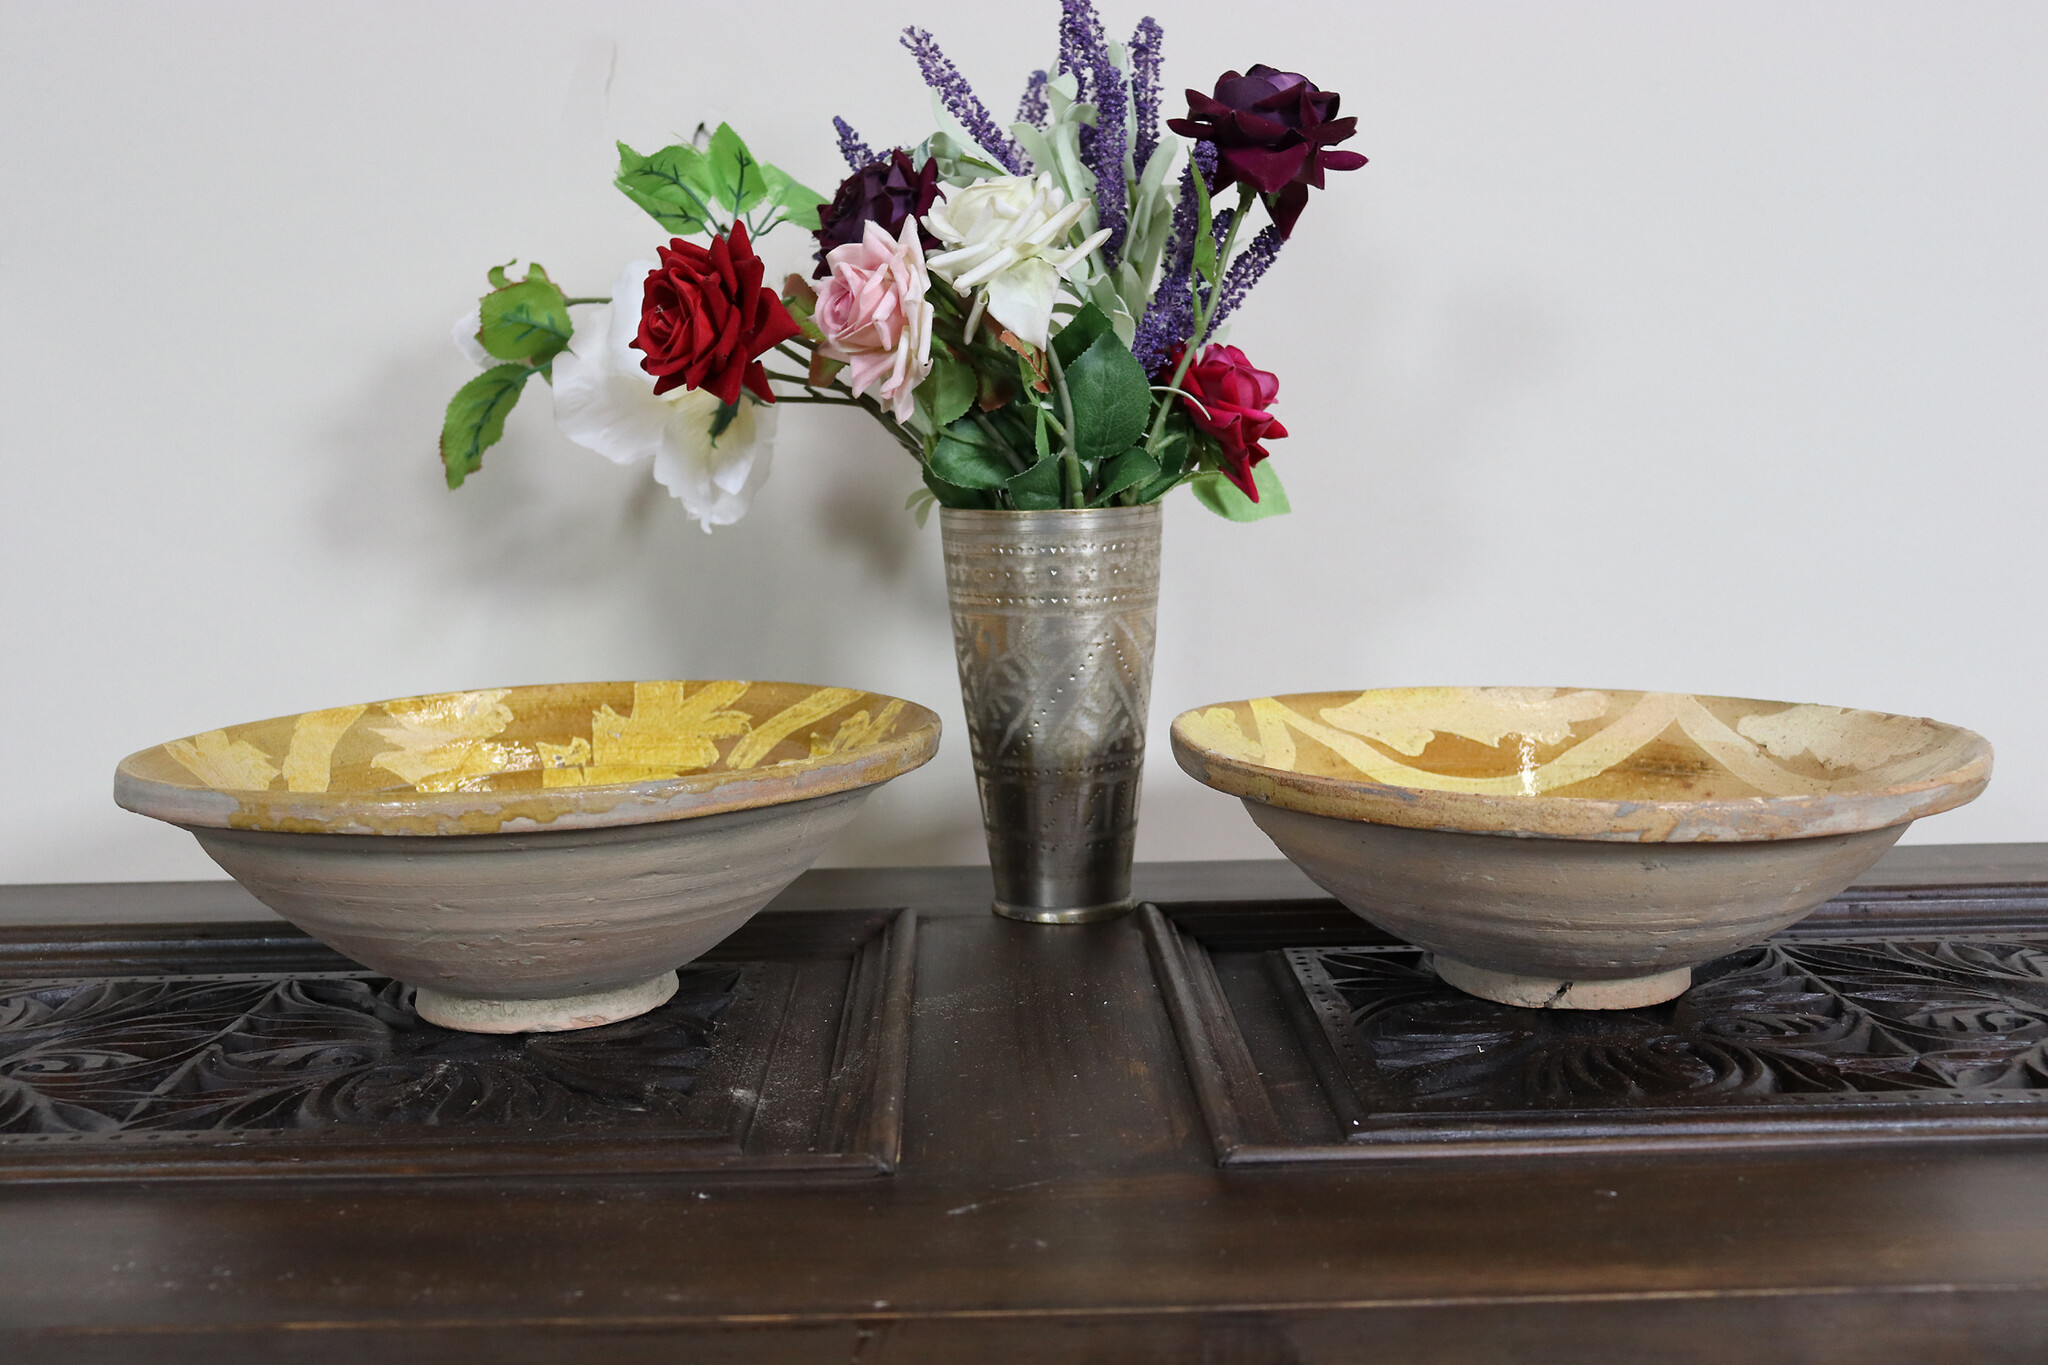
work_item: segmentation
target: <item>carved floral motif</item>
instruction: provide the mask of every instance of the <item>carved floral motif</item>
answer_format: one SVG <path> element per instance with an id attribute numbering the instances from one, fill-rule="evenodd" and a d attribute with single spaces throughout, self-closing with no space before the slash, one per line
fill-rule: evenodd
<path id="1" fill-rule="evenodd" d="M 672 1001 L 639 1019 L 573 1033 L 498 1036 L 452 1032 L 423 1022 L 410 1009 L 410 988 L 369 974 L 58 980 L 0 985 L 0 1134 L 111 1134 L 124 1132 L 320 1128 L 340 1125 L 673 1124 L 705 1059 L 717 1017 L 735 999 L 739 967 L 685 968 Z"/>
<path id="2" fill-rule="evenodd" d="M 1741 951 L 1697 971 L 1695 987 L 1676 1000 L 1640 1010 L 1593 1012 L 1526 1010 L 1475 999 L 1443 984 L 1428 969 L 1424 954 L 1413 948 L 1295 949 L 1286 954 L 1367 1110 L 1416 1113 L 1473 1110 L 1659 1108 L 1674 1105 L 1787 1103 L 1796 1097 L 1893 1092 L 2048 1091 L 2048 939 L 1958 939 L 1915 941 L 1776 941 Z"/>

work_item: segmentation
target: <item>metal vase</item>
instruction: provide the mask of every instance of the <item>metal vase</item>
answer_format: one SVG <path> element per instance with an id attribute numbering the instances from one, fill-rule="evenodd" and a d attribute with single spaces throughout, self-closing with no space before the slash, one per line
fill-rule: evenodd
<path id="1" fill-rule="evenodd" d="M 1138 507 L 1024 512 L 944 509 L 941 514 L 946 571 L 961 688 L 994 879 L 996 914 L 1038 923 L 1078 923 L 1109 918 L 1128 912 L 1155 635 L 1161 512 L 1156 503 Z"/>

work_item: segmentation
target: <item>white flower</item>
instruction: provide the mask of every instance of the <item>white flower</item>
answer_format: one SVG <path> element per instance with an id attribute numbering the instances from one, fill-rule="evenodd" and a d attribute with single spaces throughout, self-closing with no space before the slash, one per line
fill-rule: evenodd
<path id="1" fill-rule="evenodd" d="M 623 465 L 653 458 L 653 475 L 706 530 L 740 520 L 770 470 L 776 409 L 744 395 L 728 427 L 714 439 L 710 428 L 721 406 L 710 391 L 678 388 L 658 397 L 653 391 L 654 378 L 639 367 L 643 355 L 630 347 L 639 325 L 639 301 L 647 275 L 658 267 L 646 260 L 626 266 L 612 293 L 613 303 L 597 309 L 577 327 L 569 348 L 555 359 L 552 369 L 556 421 L 568 438 Z"/>
<path id="2" fill-rule="evenodd" d="M 930 272 L 947 280 L 960 295 L 980 288 L 966 326 L 970 336 L 983 308 L 1028 345 L 1042 349 L 1048 344 L 1052 313 L 1060 281 L 1111 235 L 1106 228 L 1069 248 L 1065 238 L 1090 204 L 1085 198 L 1070 202 L 1048 173 L 1037 177 L 1007 176 L 986 178 L 935 203 L 924 217 L 924 225 L 947 247 L 927 259 Z"/>
<path id="3" fill-rule="evenodd" d="M 480 303 L 457 319 L 453 329 L 453 341 L 463 356 L 481 369 L 489 369 L 504 362 L 489 354 L 476 339 L 482 326 Z"/>

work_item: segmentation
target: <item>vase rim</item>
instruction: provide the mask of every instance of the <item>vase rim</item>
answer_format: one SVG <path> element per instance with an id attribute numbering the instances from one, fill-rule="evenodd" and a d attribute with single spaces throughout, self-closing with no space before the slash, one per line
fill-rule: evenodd
<path id="1" fill-rule="evenodd" d="M 941 522 L 980 522 L 994 524 L 1012 524 L 1034 520 L 1046 521 L 1077 520 L 1116 520 L 1158 515 L 1161 503 L 1153 502 L 1134 506 L 1089 508 L 1066 508 L 1035 510 L 954 508 L 940 508 Z"/>

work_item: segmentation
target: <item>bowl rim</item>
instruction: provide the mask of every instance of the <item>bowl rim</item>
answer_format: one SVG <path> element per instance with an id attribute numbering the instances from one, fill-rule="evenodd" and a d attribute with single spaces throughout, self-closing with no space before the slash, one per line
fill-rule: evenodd
<path id="1" fill-rule="evenodd" d="M 876 785 L 922 766 L 937 752 L 942 728 L 940 717 L 929 708 L 903 698 L 859 688 L 861 698 L 879 706 L 902 702 L 903 718 L 889 738 L 845 758 L 828 755 L 739 772 L 711 771 L 636 782 L 553 787 L 527 792 L 397 790 L 353 793 L 221 790 L 197 780 L 178 782 L 143 775 L 136 766 L 176 738 L 133 752 L 117 764 L 113 799 L 123 808 L 180 826 L 311 834 L 415 836 L 461 836 L 605 828 L 679 820 L 795 802 Z M 499 690 L 511 694 L 539 689 L 629 687 L 650 682 L 677 682 L 694 685 L 741 680 L 695 678 L 586 681 L 518 684 L 503 688 L 464 688 L 363 702 L 365 709 L 418 699 Z M 823 690 L 836 685 L 749 678 L 749 685 Z M 288 721 L 332 707 L 225 725 L 222 730 Z"/>
<path id="2" fill-rule="evenodd" d="M 1992 747 L 1981 735 L 1951 723 L 1853 707 L 1833 708 L 1874 717 L 1922 721 L 1965 741 L 1959 761 L 1943 773 L 1883 788 L 1804 795 L 1767 795 L 1682 801 L 1630 800 L 1545 794 L 1499 795 L 1391 785 L 1363 777 L 1353 779 L 1298 773 L 1226 755 L 1189 737 L 1183 723 L 1215 707 L 1249 705 L 1251 699 L 1205 703 L 1176 715 L 1170 730 L 1171 748 L 1180 767 L 1199 782 L 1242 799 L 1333 819 L 1460 833 L 1603 842 L 1760 842 L 1856 833 L 1902 824 L 1966 804 L 1985 789 L 1992 767 Z M 1558 688 L 1562 691 L 1636 692 L 1783 707 L 1802 704 L 1706 693 L 1666 693 L 1634 688 Z M 1282 703 L 1296 698 L 1437 690 L 1419 686 L 1287 692 L 1269 695 Z"/>

